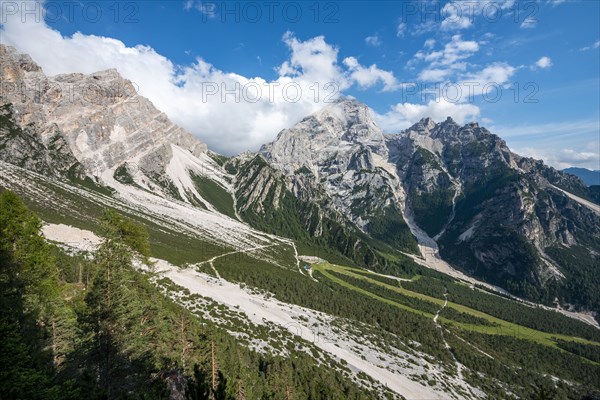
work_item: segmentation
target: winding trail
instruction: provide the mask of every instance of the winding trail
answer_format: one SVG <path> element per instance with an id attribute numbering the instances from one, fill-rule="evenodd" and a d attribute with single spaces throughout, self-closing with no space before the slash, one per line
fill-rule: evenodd
<path id="1" fill-rule="evenodd" d="M 282 239 L 280 238 L 281 241 L 289 245 L 293 248 L 298 272 L 302 274 L 303 275 L 305 275 L 300 266 L 300 261 L 298 252 L 295 243 L 291 240 Z M 311 277 L 312 279 L 312 275 L 311 273 Z"/>
<path id="2" fill-rule="evenodd" d="M 456 366 L 457 370 L 458 378 L 463 381 L 464 381 L 463 371 L 464 367 L 456 358 L 451 349 L 445 338 L 444 333 L 444 327 L 437 322 L 440 313 L 447 305 L 448 301 L 447 297 L 448 293 L 446 291 L 443 296 L 445 300 L 444 303 L 439 310 L 438 310 L 433 318 L 433 322 L 440 331 L 441 336 L 445 347 L 448 351 L 452 358 Z"/>
<path id="3" fill-rule="evenodd" d="M 216 256 L 208 260 L 193 264 L 189 266 L 197 268 L 205 264 L 209 264 L 217 277 L 221 279 L 220 275 L 214 265 L 214 261 L 220 258 L 239 253 L 245 253 L 253 251 L 280 245 L 276 243 L 277 244 L 273 244 L 257 246 L 251 248 L 238 250 L 225 253 Z"/>

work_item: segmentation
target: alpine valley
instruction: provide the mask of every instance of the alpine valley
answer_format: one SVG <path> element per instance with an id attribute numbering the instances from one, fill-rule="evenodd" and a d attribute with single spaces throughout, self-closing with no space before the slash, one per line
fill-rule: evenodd
<path id="1" fill-rule="evenodd" d="M 257 152 L 228 157 L 211 152 L 204 143 L 174 124 L 115 70 L 48 77 L 28 55 L 0 45 L 0 199 L 1 309 L 0 394 L 1 399 L 153 399 L 600 399 L 600 189 L 540 161 L 515 155 L 501 138 L 474 122 L 461 126 L 449 118 L 438 123 L 427 117 L 404 131 L 385 135 L 373 120 L 368 105 L 343 97 L 281 132 Z"/>

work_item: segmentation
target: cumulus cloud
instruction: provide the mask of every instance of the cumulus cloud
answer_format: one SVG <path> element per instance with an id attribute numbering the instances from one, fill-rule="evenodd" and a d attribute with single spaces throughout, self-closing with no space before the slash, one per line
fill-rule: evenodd
<path id="1" fill-rule="evenodd" d="M 30 54 L 48 75 L 78 72 L 87 74 L 115 67 L 125 78 L 132 81 L 142 95 L 150 99 L 159 110 L 163 111 L 175 122 L 194 134 L 216 151 L 231 155 L 246 150 L 257 150 L 260 145 L 273 139 L 279 130 L 289 126 L 338 97 L 342 91 L 355 84 L 364 89 L 381 84 L 384 91 L 392 90 L 398 85 L 393 73 L 379 69 L 375 64 L 368 67 L 363 66 L 355 59 L 344 64 L 338 63 L 338 49 L 319 36 L 302 41 L 289 31 L 282 38 L 289 51 L 289 58 L 275 69 L 279 74 L 274 80 L 260 77 L 248 77 L 222 70 L 199 56 L 191 65 L 177 65 L 148 46 L 139 45 L 131 47 L 113 38 L 76 33 L 68 37 L 51 28 L 42 20 L 36 22 L 33 18 L 23 23 L 20 16 L 2 16 L 6 18 L 1 31 L 1 43 L 14 46 L 20 51 Z M 202 3 L 194 2 L 182 6 L 195 7 Z"/>
<path id="2" fill-rule="evenodd" d="M 448 43 L 447 42 L 442 50 L 427 52 L 420 51 L 415 54 L 415 58 L 430 63 L 431 67 L 443 66 L 450 67 L 456 62 L 470 57 L 479 50 L 479 45 L 476 41 L 462 40 L 461 35 L 454 35 Z"/>
<path id="3" fill-rule="evenodd" d="M 375 119 L 379 126 L 387 132 L 398 132 L 411 126 L 424 117 L 430 117 L 439 122 L 444 120 L 449 116 L 453 118 L 457 123 L 462 124 L 470 120 L 476 119 L 480 114 L 480 110 L 477 106 L 470 104 L 456 104 L 440 98 L 438 101 L 430 100 L 427 104 L 399 103 L 391 107 L 390 110 L 383 114 L 374 113 Z"/>
<path id="4" fill-rule="evenodd" d="M 538 68 L 545 69 L 549 68 L 553 65 L 552 61 L 549 57 L 545 56 L 544 56 L 540 58 L 535 64 Z"/>
<path id="5" fill-rule="evenodd" d="M 504 84 L 514 75 L 516 68 L 506 63 L 498 62 L 487 66 L 481 70 L 471 74 L 467 75 L 466 79 L 472 82 L 476 82 L 482 85 L 486 83 Z"/>
<path id="6" fill-rule="evenodd" d="M 442 14 L 445 18 L 441 21 L 441 29 L 446 31 L 453 30 L 458 30 L 465 29 L 471 27 L 472 23 L 473 15 L 469 12 L 465 12 L 468 10 L 464 10 L 462 2 L 454 1 L 446 4 L 442 9 Z"/>
<path id="7" fill-rule="evenodd" d="M 460 35 L 454 35 L 449 42 L 447 42 L 441 50 L 432 50 L 435 45 L 435 40 L 431 39 L 427 40 L 424 45 L 424 49 L 417 52 L 414 57 L 409 63 L 409 67 L 413 67 L 419 63 L 424 62 L 429 64 L 417 75 L 419 79 L 426 82 L 440 82 L 448 80 L 453 77 L 457 78 L 461 75 L 465 75 L 468 65 L 466 60 L 479 51 L 480 47 L 477 41 L 463 40 Z"/>
<path id="8" fill-rule="evenodd" d="M 348 57 L 343 60 L 344 65 L 348 67 L 349 73 L 349 77 L 351 81 L 355 82 L 362 88 L 369 88 L 380 82 L 383 84 L 383 90 L 384 92 L 397 90 L 400 86 L 400 84 L 392 73 L 388 71 L 379 69 L 376 64 L 366 67 L 360 65 L 357 59 L 353 57 Z"/>
<path id="9" fill-rule="evenodd" d="M 440 82 L 444 80 L 454 72 L 450 69 L 425 69 L 419 73 L 418 78 L 423 81 L 428 82 Z"/>
<path id="10" fill-rule="evenodd" d="M 505 62 L 494 62 L 483 67 L 478 64 L 470 63 L 469 59 L 480 51 L 481 44 L 476 41 L 462 39 L 461 35 L 456 34 L 440 49 L 434 49 L 436 42 L 432 39 L 426 41 L 422 50 L 418 51 L 415 55 L 407 64 L 407 69 L 415 69 L 421 62 L 426 64 L 417 76 L 418 80 L 424 83 L 432 83 L 441 84 L 441 91 L 437 90 L 438 97 L 444 97 L 449 101 L 457 103 L 472 102 L 475 96 L 488 95 L 492 91 L 500 90 L 519 69 Z M 496 98 L 496 94 L 492 93 L 491 98 Z"/>
<path id="11" fill-rule="evenodd" d="M 477 18 L 486 18 L 496 21 L 498 11 L 503 15 L 510 15 L 510 12 L 502 12 L 502 10 L 508 10 L 515 4 L 515 0 L 488 0 L 482 1 L 460 0 L 456 0 L 446 3 L 439 13 L 443 19 L 440 24 L 440 29 L 444 31 L 461 30 L 471 28 Z"/>

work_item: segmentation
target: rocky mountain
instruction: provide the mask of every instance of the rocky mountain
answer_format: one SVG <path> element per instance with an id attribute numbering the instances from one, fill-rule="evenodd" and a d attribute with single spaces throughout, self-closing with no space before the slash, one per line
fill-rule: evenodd
<path id="1" fill-rule="evenodd" d="M 173 123 L 147 99 L 137 94 L 131 82 L 121 77 L 116 70 L 101 71 L 90 75 L 68 74 L 48 77 L 29 56 L 7 46 L 0 46 L 0 63 L 3 89 L 0 96 L 2 126 L 0 126 L 0 160 L 22 167 L 29 171 L 57 178 L 64 184 L 73 184 L 90 188 L 124 202 L 135 209 L 163 222 L 167 219 L 184 231 L 201 232 L 205 240 L 233 247 L 261 243 L 265 237 L 236 220 L 233 204 L 231 178 L 222 167 L 222 158 L 208 150 L 207 146 L 188 132 Z"/>
<path id="2" fill-rule="evenodd" d="M 548 287 L 561 286 L 582 272 L 574 264 L 585 263 L 594 258 L 600 244 L 598 227 L 599 209 L 596 205 L 586 206 L 565 194 L 563 190 L 579 195 L 591 202 L 593 195 L 579 179 L 546 166 L 542 162 L 521 157 L 511 152 L 501 139 L 475 123 L 461 127 L 450 119 L 438 124 L 426 119 L 397 135 L 388 137 L 395 163 L 409 193 L 407 205 L 414 211 L 415 222 L 440 244 L 441 256 L 467 272 L 527 297 L 539 295 L 540 289 L 548 297 L 557 293 L 553 290 L 545 291 Z M 577 261 L 561 263 L 547 253 L 572 252 L 575 247 L 583 251 Z M 569 298 L 572 302 L 581 303 L 581 299 Z"/>
<path id="3" fill-rule="evenodd" d="M 355 100 L 345 100 L 329 105 L 320 111 L 307 117 L 291 128 L 281 132 L 273 143 L 263 146 L 260 153 L 269 164 L 283 173 L 292 191 L 298 198 L 323 204 L 327 208 L 342 215 L 361 231 L 395 248 L 414 254 L 418 253 L 417 244 L 402 214 L 405 197 L 404 189 L 395 171 L 395 166 L 389 162 L 389 152 L 383 132 L 372 120 L 369 108 Z"/>
<path id="4" fill-rule="evenodd" d="M 119 75 L 116 70 L 106 70 L 91 75 L 69 74 L 47 77 L 40 68 L 28 55 L 19 53 L 12 47 L 0 46 L 0 59 L 3 89 L 0 95 L 4 115 L 14 121 L 16 127 L 33 138 L 38 148 L 52 146 L 59 149 L 73 165 L 64 165 L 58 170 L 68 170 L 78 162 L 85 174 L 99 178 L 105 173 L 125 165 L 138 169 L 146 176 L 145 181 L 154 181 L 164 187 L 175 184 L 165 174 L 168 164 L 173 158 L 173 146 L 183 148 L 194 156 L 200 156 L 207 153 L 207 147 L 190 134 L 172 123 L 165 114 L 157 110 L 149 100 L 137 94 L 132 83 Z M 31 158 L 31 152 L 24 151 L 21 155 L 11 152 L 12 157 Z M 35 170 L 44 166 L 33 166 Z M 134 174 L 139 171 L 129 171 Z"/>
<path id="5" fill-rule="evenodd" d="M 567 302 L 581 305 L 593 299 L 593 307 L 600 307 L 599 299 L 593 293 L 597 283 L 584 283 L 594 273 L 589 269 L 600 251 L 599 209 L 594 203 L 594 194 L 577 178 L 544 165 L 541 161 L 521 157 L 511 152 L 504 141 L 476 123 L 460 126 L 451 119 L 438 123 L 428 118 L 397 134 L 384 135 L 373 121 L 367 106 L 354 100 L 341 100 L 306 118 L 293 127 L 282 131 L 273 143 L 263 146 L 260 153 L 270 165 L 282 173 L 289 189 L 299 198 L 311 193 L 310 200 L 344 216 L 359 230 L 370 237 L 384 242 L 399 252 L 414 252 L 412 236 L 420 243 L 421 253 L 430 252 L 441 257 L 468 274 L 508 289 L 518 295 L 550 302 L 557 296 Z M 564 288 L 575 284 L 579 289 L 575 294 Z M 563 262 L 567 257 L 574 257 L 571 262 Z"/>
<path id="6" fill-rule="evenodd" d="M 110 187 L 115 181 L 247 221 L 256 228 L 331 248 L 354 261 L 387 271 L 396 268 L 386 255 L 402 253 L 419 254 L 417 242 L 439 254 L 462 270 L 526 296 L 538 296 L 529 292 L 559 284 L 570 272 L 546 254 L 547 247 L 562 254 L 564 247 L 597 245 L 597 216 L 555 189 L 552 184 L 584 197 L 593 197 L 581 182 L 535 161 L 513 155 L 502 140 L 474 123 L 460 127 L 450 119 L 439 124 L 427 118 L 397 135 L 385 135 L 374 122 L 367 106 L 350 99 L 332 104 L 279 134 L 275 142 L 265 145 L 257 156 L 247 156 L 228 161 L 223 171 L 217 157 L 191 135 L 176 127 L 145 98 L 137 95 L 130 83 L 111 70 L 90 75 L 72 74 L 48 78 L 29 57 L 5 47 L 1 52 L 3 71 L 3 116 L 6 120 L 2 159 L 38 172 L 94 180 Z M 555 288 L 544 297 L 558 294 Z M 576 299 L 568 298 L 569 302 L 582 303 Z"/>
<path id="7" fill-rule="evenodd" d="M 410 257 L 433 262 L 443 259 L 461 271 L 525 297 L 550 303 L 557 297 L 564 303 L 599 308 L 600 300 L 593 292 L 597 282 L 586 283 L 600 248 L 600 223 L 595 193 L 577 178 L 511 152 L 504 141 L 474 122 L 461 127 L 451 119 L 438 123 L 426 118 L 398 134 L 385 135 L 375 123 L 367 106 L 353 99 L 343 99 L 329 105 L 282 132 L 256 154 L 245 154 L 229 160 L 210 152 L 205 145 L 170 121 L 113 69 L 89 75 L 69 74 L 48 77 L 28 56 L 4 46 L 0 49 L 3 83 L 1 116 L 3 120 L 0 159 L 28 170 L 108 187 L 121 197 L 139 199 L 150 194 L 178 201 L 223 217 L 251 224 L 253 228 L 303 241 L 307 247 L 335 254 L 350 262 L 388 272 L 401 271 Z"/>

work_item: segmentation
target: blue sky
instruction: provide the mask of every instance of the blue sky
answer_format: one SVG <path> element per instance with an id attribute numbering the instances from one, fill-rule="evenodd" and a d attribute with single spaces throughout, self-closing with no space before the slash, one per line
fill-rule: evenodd
<path id="1" fill-rule="evenodd" d="M 576 165 L 600 170 L 600 1 L 518 0 L 384 2 L 203 2 L 192 1 L 102 2 L 72 2 L 52 1 L 28 5 L 28 10 L 46 9 L 45 21 L 25 14 L 20 2 L 2 1 L 2 41 L 32 55 L 48 74 L 94 71 L 114 67 L 139 86 L 140 93 L 150 98 L 162 111 L 220 152 L 233 154 L 246 149 L 257 150 L 261 143 L 272 140 L 278 131 L 323 106 L 326 83 L 335 81 L 335 94 L 351 95 L 371 106 L 380 125 L 388 132 L 397 132 L 427 115 L 439 120 L 449 115 L 462 123 L 475 119 L 504 138 L 515 151 L 540 158 L 557 167 Z M 303 94 L 297 103 L 281 98 L 251 102 L 213 95 L 203 99 L 206 82 L 229 85 L 241 84 L 280 85 L 297 83 Z M 311 87 L 317 82 L 320 95 L 316 102 Z M 423 88 L 434 92 L 424 97 Z"/>

